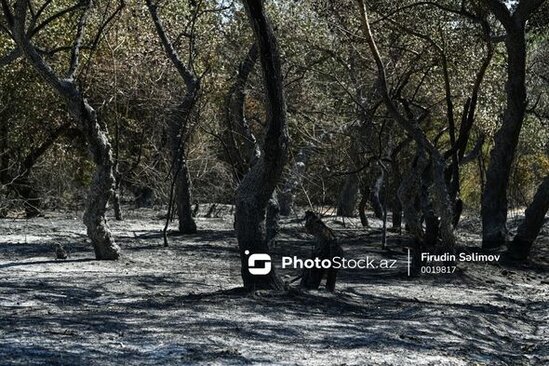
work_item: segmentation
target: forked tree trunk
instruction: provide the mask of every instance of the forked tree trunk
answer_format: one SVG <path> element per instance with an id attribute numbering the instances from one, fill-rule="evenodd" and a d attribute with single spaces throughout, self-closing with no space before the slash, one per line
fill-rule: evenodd
<path id="1" fill-rule="evenodd" d="M 259 50 L 260 57 L 263 73 L 267 103 L 266 108 L 267 116 L 266 131 L 263 149 L 264 153 L 245 176 L 237 189 L 235 215 L 235 226 L 240 252 L 244 287 L 249 290 L 264 289 L 282 289 L 282 282 L 277 275 L 274 266 L 268 274 L 262 275 L 252 275 L 249 270 L 249 256 L 258 253 L 269 253 L 266 240 L 265 219 L 267 205 L 281 176 L 287 158 L 288 144 L 288 137 L 285 98 L 283 92 L 283 81 L 279 56 L 278 44 L 270 22 L 264 10 L 263 1 L 253 0 L 245 0 L 244 2 Z"/>
<path id="2" fill-rule="evenodd" d="M 357 0 L 359 6 L 360 18 L 364 35 L 377 66 L 380 83 L 379 83 L 383 100 L 388 111 L 395 120 L 416 142 L 418 148 L 423 150 L 429 153 L 433 171 L 433 181 L 432 192 L 435 214 L 440 217 L 440 232 L 445 247 L 453 247 L 455 243 L 455 237 L 453 231 L 451 205 L 446 184 L 444 177 L 444 161 L 442 156 L 434 144 L 429 140 L 424 132 L 418 127 L 417 122 L 402 115 L 397 107 L 394 103 L 388 89 L 385 67 L 372 34 L 366 11 L 364 0 Z M 405 189 L 399 197 L 405 198 L 413 191 Z M 412 212 L 405 207 L 405 216 L 407 211 Z M 410 204 L 401 201 L 405 206 Z M 411 222 L 415 221 L 414 218 L 410 217 Z"/>
<path id="3" fill-rule="evenodd" d="M 95 111 L 80 92 L 73 78 L 78 66 L 78 54 L 82 39 L 86 16 L 90 3 L 80 21 L 76 43 L 72 50 L 71 61 L 68 73 L 69 77 L 65 79 L 59 78 L 31 43 L 28 37 L 29 32 L 25 28 L 29 4 L 25 1 L 17 1 L 16 6 L 16 15 L 12 30 L 16 42 L 27 60 L 47 84 L 63 97 L 68 107 L 70 114 L 78 121 L 79 126 L 87 140 L 89 150 L 95 163 L 96 168 L 88 196 L 87 206 L 84 215 L 84 222 L 87 228 L 87 233 L 92 242 L 97 259 L 115 260 L 119 258 L 120 250 L 114 241 L 106 221 L 105 214 L 109 200 L 113 192 L 114 183 L 112 150 L 108 138 L 106 126 L 99 122 Z"/>
<path id="4" fill-rule="evenodd" d="M 165 52 L 185 84 L 186 89 L 186 93 L 178 107 L 173 110 L 168 123 L 170 141 L 173 167 L 172 166 L 175 182 L 175 201 L 178 214 L 179 232 L 185 234 L 191 234 L 196 232 L 197 228 L 192 213 L 191 183 L 186 160 L 186 144 L 192 112 L 198 97 L 200 86 L 200 81 L 193 71 L 192 65 L 193 55 L 189 56 L 189 65 L 185 65 L 179 55 L 176 49 L 168 37 L 157 13 L 157 5 L 150 0 L 146 0 L 146 4 L 154 24 L 155 28 Z"/>
<path id="5" fill-rule="evenodd" d="M 510 257 L 520 260 L 526 259 L 529 255 L 531 248 L 543 225 L 544 224 L 545 216 L 549 209 L 549 175 L 544 178 L 535 195 L 533 200 L 526 210 L 524 219 L 519 226 L 516 234 L 512 243 L 510 243 L 509 251 Z"/>

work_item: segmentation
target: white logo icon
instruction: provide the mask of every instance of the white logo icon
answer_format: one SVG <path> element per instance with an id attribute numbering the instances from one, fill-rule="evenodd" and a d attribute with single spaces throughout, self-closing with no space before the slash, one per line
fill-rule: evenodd
<path id="1" fill-rule="evenodd" d="M 248 269 L 251 275 L 266 275 L 270 273 L 271 269 L 271 256 L 267 254 L 263 253 L 257 253 L 249 256 L 248 261 Z M 245 255 L 249 255 L 249 250 L 245 250 Z M 259 261 L 260 265 L 256 266 Z"/>

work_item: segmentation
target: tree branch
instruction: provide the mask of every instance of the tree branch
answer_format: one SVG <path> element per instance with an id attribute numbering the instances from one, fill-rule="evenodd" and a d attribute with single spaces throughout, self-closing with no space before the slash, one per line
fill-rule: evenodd
<path id="1" fill-rule="evenodd" d="M 79 60 L 80 50 L 82 45 L 82 41 L 85 33 L 85 29 L 90 10 L 91 10 L 92 2 L 91 0 L 87 0 L 86 6 L 80 18 L 78 23 L 75 41 L 73 46 L 71 50 L 71 55 L 68 73 L 67 74 L 67 80 L 74 80 L 75 75 L 77 71 L 79 64 Z"/>
<path id="2" fill-rule="evenodd" d="M 150 0 L 146 0 L 146 4 L 151 16 L 162 45 L 168 57 L 174 65 L 182 78 L 189 89 L 193 87 L 196 82 L 196 77 L 190 70 L 182 61 L 178 53 L 171 42 L 168 38 L 164 28 L 159 18 L 157 11 L 157 6 Z"/>

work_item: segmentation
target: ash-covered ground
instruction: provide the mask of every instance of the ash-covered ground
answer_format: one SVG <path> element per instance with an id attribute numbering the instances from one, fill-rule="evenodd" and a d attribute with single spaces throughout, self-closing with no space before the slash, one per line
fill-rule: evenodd
<path id="1" fill-rule="evenodd" d="M 146 210 L 127 211 L 123 222 L 109 221 L 123 255 L 117 262 L 96 262 L 79 214 L 51 212 L 42 217 L 30 220 L 12 218 L 0 220 L 0 365 L 210 365 L 214 364 L 345 365 L 549 365 L 549 230 L 546 224 L 529 263 L 519 266 L 500 263 L 461 263 L 453 275 L 422 275 L 414 279 L 407 276 L 406 237 L 389 232 L 389 251 L 381 250 L 381 222 L 370 217 L 371 229 L 360 228 L 358 220 L 329 217 L 325 222 L 336 231 L 347 257 L 358 258 L 371 257 L 397 260 L 396 269 L 340 271 L 335 294 L 320 291 L 244 294 L 240 289 L 241 283 L 238 251 L 229 206 L 220 206 L 216 218 L 205 218 L 206 205 L 196 218 L 200 233 L 189 236 L 169 235 L 170 247 L 163 247 L 161 211 Z M 298 215 L 282 220 L 282 233 L 274 249 L 274 262 L 278 264 L 281 255 L 308 257 L 314 239 L 305 233 Z M 461 245 L 479 246 L 479 220 L 465 218 L 458 232 Z M 71 252 L 68 260 L 56 261 L 54 245 L 60 243 Z M 298 275 L 300 271 L 277 268 L 283 278 L 290 279 Z"/>

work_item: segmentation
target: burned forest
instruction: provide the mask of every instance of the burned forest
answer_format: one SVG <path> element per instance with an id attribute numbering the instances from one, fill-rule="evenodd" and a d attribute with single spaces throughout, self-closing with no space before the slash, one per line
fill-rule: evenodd
<path id="1" fill-rule="evenodd" d="M 541 0 L 0 0 L 0 365 L 549 365 L 549 1 Z"/>

